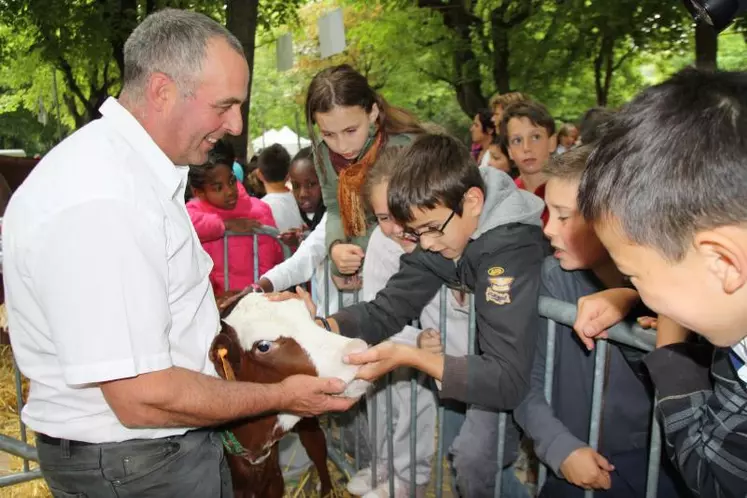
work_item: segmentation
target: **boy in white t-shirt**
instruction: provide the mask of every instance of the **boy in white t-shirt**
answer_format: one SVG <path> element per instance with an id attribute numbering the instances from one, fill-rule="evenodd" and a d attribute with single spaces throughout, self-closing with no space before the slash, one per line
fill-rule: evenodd
<path id="1" fill-rule="evenodd" d="M 286 185 L 288 177 L 291 159 L 289 153 L 279 144 L 274 144 L 260 151 L 258 162 L 258 177 L 263 184 L 267 193 L 262 199 L 270 206 L 279 231 L 285 232 L 291 229 L 298 229 L 304 224 L 301 218 L 298 206 L 293 194 Z"/>

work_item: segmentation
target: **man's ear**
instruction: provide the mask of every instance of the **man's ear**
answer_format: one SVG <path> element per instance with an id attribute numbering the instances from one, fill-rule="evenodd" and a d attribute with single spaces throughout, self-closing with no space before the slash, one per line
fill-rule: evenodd
<path id="1" fill-rule="evenodd" d="M 707 270 L 719 280 L 724 293 L 731 295 L 744 287 L 747 282 L 747 248 L 744 243 L 745 236 L 741 228 L 725 226 L 699 232 L 694 238 L 694 244 L 697 252 L 704 259 Z"/>
<path id="2" fill-rule="evenodd" d="M 146 87 L 146 98 L 157 111 L 161 112 L 169 108 L 178 96 L 178 89 L 174 81 L 167 75 L 161 72 L 154 72 L 148 77 L 148 81 Z"/>

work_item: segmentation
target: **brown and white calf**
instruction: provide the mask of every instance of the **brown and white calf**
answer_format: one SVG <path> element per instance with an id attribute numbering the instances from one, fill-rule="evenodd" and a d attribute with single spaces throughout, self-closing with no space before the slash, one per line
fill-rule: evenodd
<path id="1" fill-rule="evenodd" d="M 302 302 L 298 300 L 271 302 L 259 293 L 233 297 L 234 302 L 222 309 L 221 332 L 215 337 L 210 350 L 210 358 L 222 378 L 235 376 L 235 380 L 260 383 L 277 383 L 289 376 L 297 374 L 339 378 L 348 383 L 344 395 L 357 398 L 364 393 L 369 383 L 354 379 L 358 367 L 343 364 L 343 357 L 348 353 L 365 350 L 367 346 L 363 340 L 346 338 L 326 331 L 315 324 Z M 317 469 L 320 479 L 322 496 L 328 495 L 332 491 L 331 480 L 326 466 L 327 455 L 326 438 L 316 418 L 301 418 L 293 414 L 281 413 L 240 420 L 225 427 L 222 433 L 236 498 L 282 498 L 284 491 L 284 481 L 280 467 L 277 442 L 294 427 L 309 457 Z"/>

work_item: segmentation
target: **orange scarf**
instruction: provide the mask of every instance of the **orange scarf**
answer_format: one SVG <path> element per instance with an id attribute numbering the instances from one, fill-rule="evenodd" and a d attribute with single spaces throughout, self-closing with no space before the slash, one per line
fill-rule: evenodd
<path id="1" fill-rule="evenodd" d="M 368 150 L 361 159 L 340 171 L 338 182 L 338 203 L 344 232 L 346 237 L 364 236 L 367 230 L 366 215 L 361 192 L 369 168 L 375 162 L 378 155 L 378 151 L 383 142 L 383 133 L 379 132 Z"/>

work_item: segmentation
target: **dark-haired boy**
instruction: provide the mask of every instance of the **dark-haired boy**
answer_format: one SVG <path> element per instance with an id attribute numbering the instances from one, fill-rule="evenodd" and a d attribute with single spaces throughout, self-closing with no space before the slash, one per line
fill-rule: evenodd
<path id="1" fill-rule="evenodd" d="M 462 495 L 472 498 L 493 495 L 496 471 L 497 410 L 507 411 L 515 408 L 526 394 L 539 319 L 537 307 L 541 263 L 547 251 L 542 235 L 540 217 L 544 204 L 535 196 L 518 189 L 508 175 L 492 168 L 478 168 L 466 147 L 451 137 L 439 135 L 424 135 L 417 138 L 404 152 L 388 186 L 388 202 L 392 216 L 404 229 L 403 236 L 419 244 L 419 249 L 402 257 L 400 269 L 373 301 L 343 309 L 328 319 L 330 327 L 347 336 L 358 337 L 374 344 L 389 338 L 417 316 L 443 285 L 474 293 L 477 329 L 477 355 L 454 357 L 386 341 L 360 355 L 351 356 L 350 362 L 362 364 L 361 375 L 373 379 L 399 366 L 415 367 L 442 382 L 441 396 L 458 400 L 474 406 L 468 410 L 467 419 L 455 444 L 454 462 Z M 526 491 L 514 478 L 509 466 L 502 479 L 504 496 L 526 496 Z M 503 467 L 510 465 L 516 455 L 516 433 L 510 425 Z"/>
<path id="2" fill-rule="evenodd" d="M 265 187 L 266 193 L 262 200 L 270 206 L 280 232 L 286 232 L 292 229 L 300 229 L 303 224 L 294 195 L 288 188 L 286 184 L 288 178 L 291 161 L 289 153 L 279 144 L 274 144 L 260 151 L 258 159 L 258 177 Z"/>
<path id="3" fill-rule="evenodd" d="M 612 118 L 589 161 L 580 186 L 579 205 L 584 217 L 594 223 L 596 232 L 622 273 L 628 275 L 647 306 L 707 338 L 716 348 L 685 341 L 686 332 L 674 327 L 657 331 L 657 349 L 644 360 L 656 388 L 657 410 L 662 419 L 667 449 L 689 487 L 700 497 L 744 497 L 747 492 L 747 353 L 747 184 L 747 73 L 712 73 L 689 69 L 643 92 Z"/>
<path id="4" fill-rule="evenodd" d="M 557 147 L 557 138 L 554 120 L 545 106 L 535 101 L 525 101 L 510 105 L 505 109 L 500 126 L 500 134 L 506 137 L 510 157 L 516 165 L 519 171 L 519 175 L 515 180 L 517 186 L 534 194 L 543 199 L 546 179 L 543 170 L 552 154 Z M 547 209 L 542 216 L 543 223 L 547 222 Z"/>

